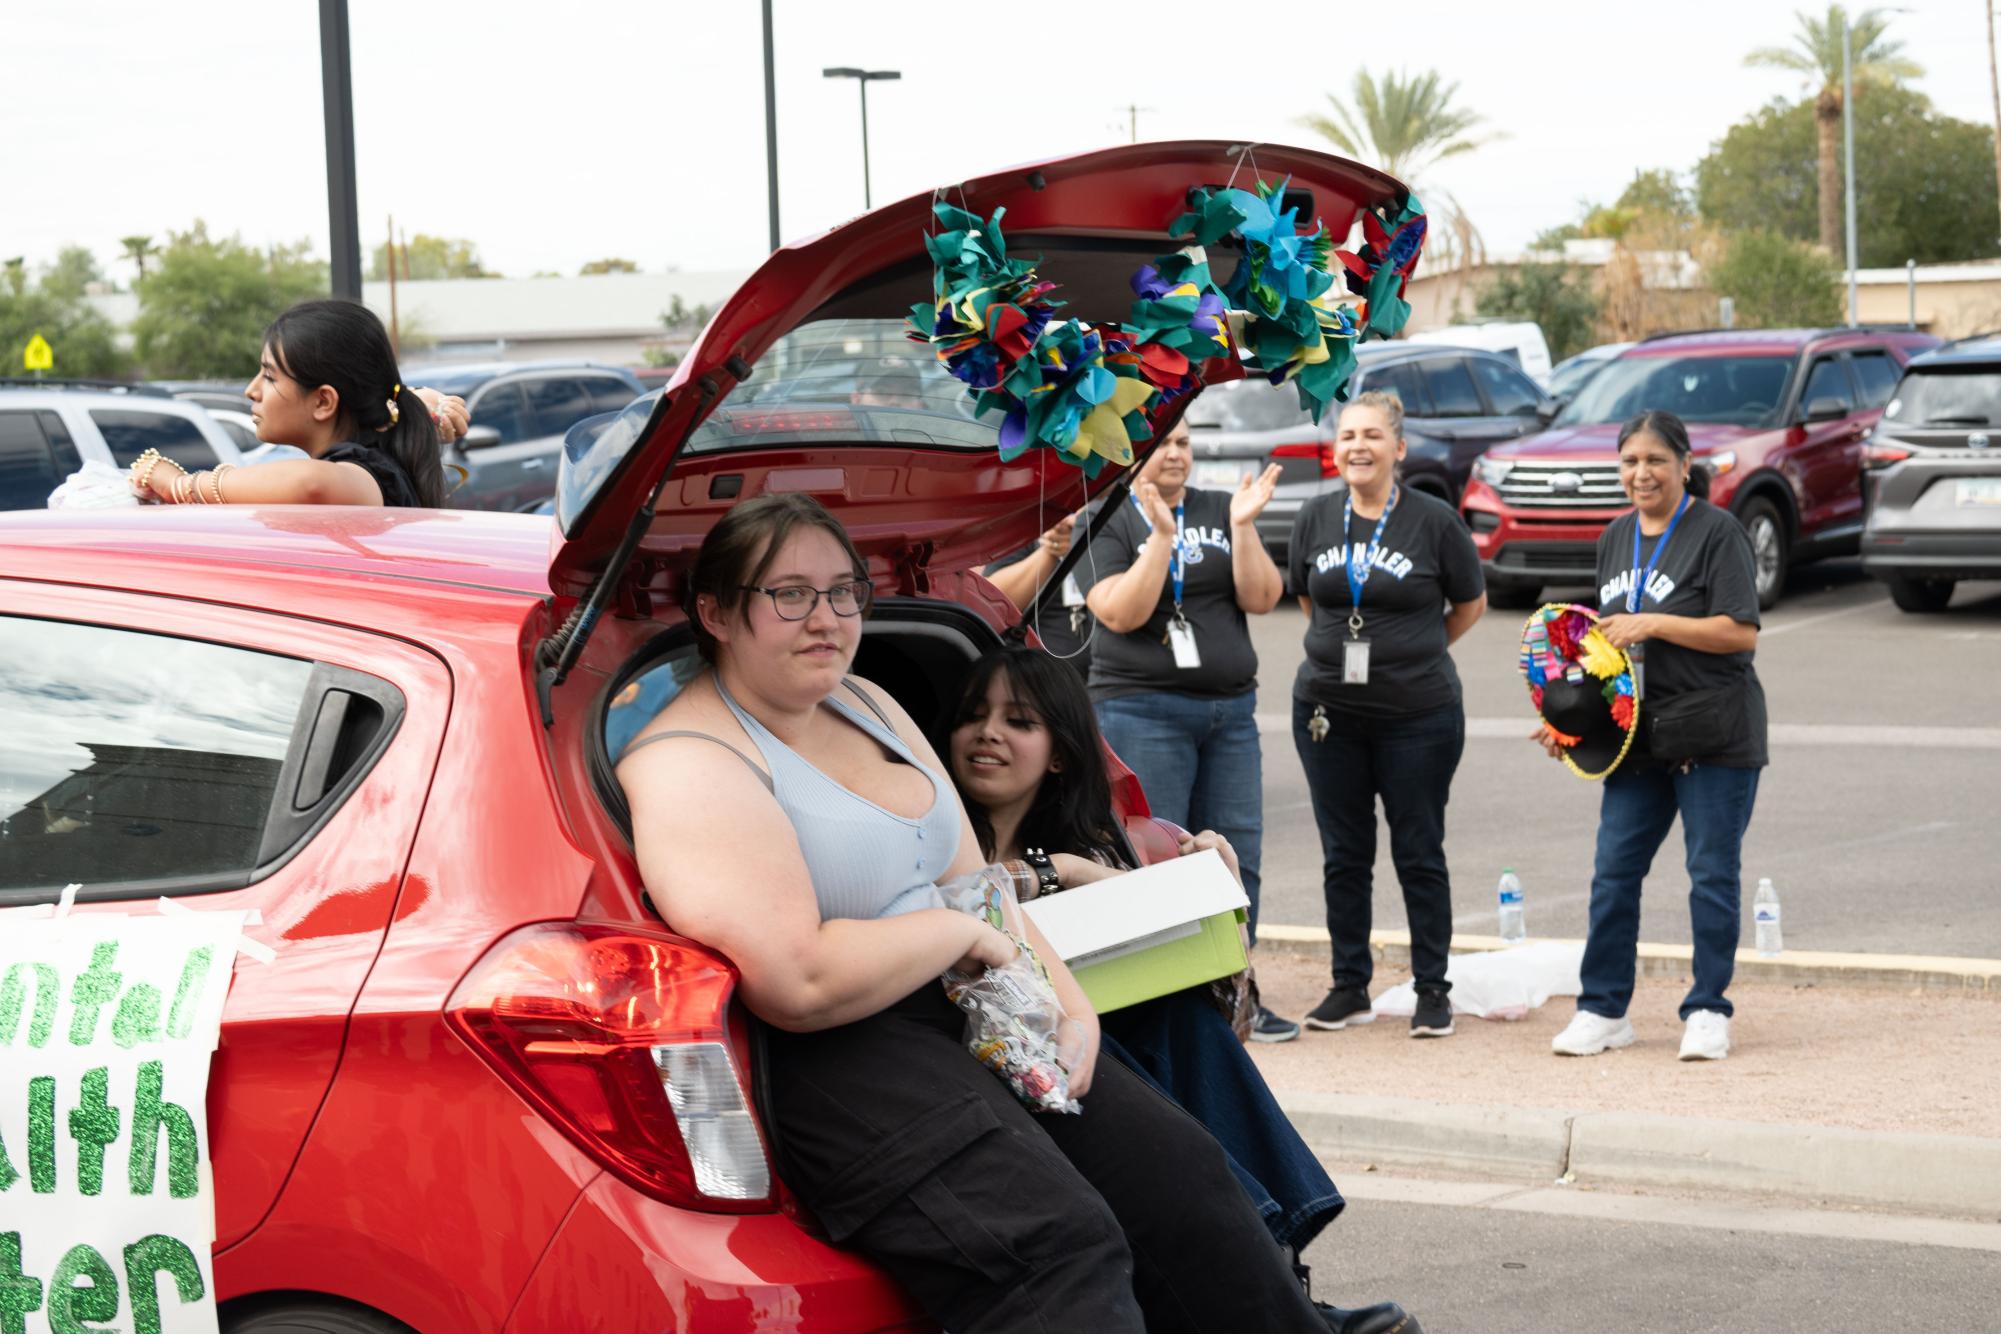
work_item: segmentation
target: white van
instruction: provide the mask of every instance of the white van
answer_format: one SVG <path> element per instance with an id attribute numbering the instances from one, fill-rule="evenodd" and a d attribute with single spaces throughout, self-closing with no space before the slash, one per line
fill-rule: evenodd
<path id="1" fill-rule="evenodd" d="M 1487 350 L 1511 359 L 1544 390 L 1549 389 L 1553 362 L 1540 326 L 1532 322 L 1484 322 L 1448 326 L 1408 335 L 1409 341 L 1436 343 Z"/>

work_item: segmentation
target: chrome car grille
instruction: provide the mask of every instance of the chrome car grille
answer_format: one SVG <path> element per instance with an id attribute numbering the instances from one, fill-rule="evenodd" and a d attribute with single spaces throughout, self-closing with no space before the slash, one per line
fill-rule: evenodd
<path id="1" fill-rule="evenodd" d="M 1628 503 L 1620 483 L 1618 465 L 1614 463 L 1579 463 L 1520 462 L 1504 476 L 1498 489 L 1502 500 L 1511 506 L 1556 508 L 1624 508 Z"/>

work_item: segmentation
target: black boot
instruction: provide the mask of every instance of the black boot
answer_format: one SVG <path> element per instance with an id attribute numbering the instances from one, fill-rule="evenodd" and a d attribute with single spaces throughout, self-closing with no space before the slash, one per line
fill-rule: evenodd
<path id="1" fill-rule="evenodd" d="M 1422 1334 L 1421 1325 L 1397 1303 L 1386 1302 L 1355 1309 L 1341 1308 L 1316 1300 L 1312 1303 L 1335 1334 Z M 1310 1298 L 1310 1267 L 1299 1262 L 1295 1255 L 1292 1268 Z"/>

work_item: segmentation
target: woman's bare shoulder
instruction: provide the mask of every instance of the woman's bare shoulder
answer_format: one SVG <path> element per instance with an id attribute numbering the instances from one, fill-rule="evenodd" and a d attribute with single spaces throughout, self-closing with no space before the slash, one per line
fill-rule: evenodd
<path id="1" fill-rule="evenodd" d="M 628 762 L 672 753 L 676 759 L 674 768 L 684 771 L 691 763 L 696 773 L 706 773 L 718 767 L 719 761 L 742 769 L 742 763 L 727 752 L 725 745 L 750 759 L 763 771 L 753 742 L 722 700 L 706 674 L 689 683 L 632 737 L 614 763 L 623 781 L 630 769 L 662 767 Z"/>

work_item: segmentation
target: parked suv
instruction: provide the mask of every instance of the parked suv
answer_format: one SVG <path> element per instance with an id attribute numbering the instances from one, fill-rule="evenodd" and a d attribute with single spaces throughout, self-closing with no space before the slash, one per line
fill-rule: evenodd
<path id="1" fill-rule="evenodd" d="M 216 1210 L 212 1293 L 229 1334 L 305 1329 L 480 1334 L 669 1329 L 689 1334 L 919 1334 L 936 1329 L 879 1268 L 839 1246 L 784 1188 L 785 1150 L 760 1114 L 762 1029 L 736 1000 L 733 964 L 663 921 L 642 888 L 610 748 L 696 666 L 679 592 L 703 535 L 736 500 L 785 491 L 816 495 L 848 526 L 876 587 L 856 667 L 928 722 L 954 701 L 966 672 L 1021 616 L 977 569 L 1037 535 L 1057 494 L 1102 495 L 1132 475 L 1113 468 L 1092 480 L 1045 448 L 1002 463 L 998 417 L 975 418 L 964 392 L 931 406 L 856 401 L 911 361 L 900 331 L 912 299 L 927 293 L 922 194 L 775 252 L 715 317 L 675 379 L 563 453 L 554 522 L 510 514 L 246 505 L 0 516 L 0 719 L 0 908 L 49 901 L 80 880 L 76 914 L 123 912 L 167 896 L 195 910 L 252 910 L 275 959 L 235 968 L 206 1099 Z M 1165 231 L 1193 182 L 1228 178 L 1228 140 L 1119 147 L 966 181 L 953 198 L 979 213 L 1032 220 L 1030 243 L 1084 317 L 1116 320 L 1130 304 L 1129 274 L 1176 244 Z M 1394 180 L 1322 152 L 1259 145 L 1261 165 L 1313 198 L 1307 214 L 1346 235 L 1360 206 L 1396 206 Z M 866 323 L 900 363 L 852 366 L 850 398 L 792 401 L 827 365 L 809 352 Z M 1120 774 L 1117 809 L 1147 831 L 1138 784 Z"/>
<path id="2" fill-rule="evenodd" d="M 1401 469 L 1406 484 L 1456 506 L 1475 459 L 1493 445 L 1539 429 L 1556 413 L 1557 404 L 1505 357 L 1481 350 L 1405 342 L 1377 343 L 1359 347 L 1350 394 L 1381 389 L 1397 393 L 1404 406 L 1408 454 Z M 1299 403 L 1295 387 L 1252 377 L 1207 388 L 1187 409 L 1193 452 L 1190 485 L 1233 491 L 1241 480 L 1274 462 L 1282 468 L 1278 486 L 1256 527 L 1282 569 L 1293 524 L 1300 507 L 1317 493 L 1341 489 L 1334 451 L 1340 405 L 1330 405 L 1317 426 Z"/>
<path id="3" fill-rule="evenodd" d="M 637 378 L 624 369 L 585 361 L 528 363 L 445 364 L 404 367 L 408 382 L 465 398 L 471 424 L 464 438 L 445 450 L 445 461 L 464 467 L 470 475 L 449 499 L 453 507 L 531 512 L 551 497 L 564 435 L 577 421 L 622 409 L 645 390 Z"/>
<path id="4" fill-rule="evenodd" d="M 125 469 L 149 447 L 191 471 L 241 462 L 238 447 L 202 407 L 156 393 L 82 382 L 28 387 L 17 384 L 0 385 L 0 510 L 44 509 L 50 493 L 88 459 Z"/>
<path id="5" fill-rule="evenodd" d="M 1634 345 L 1591 378 L 1545 432 L 1493 449 L 1478 462 L 1461 504 L 1486 570 L 1490 598 L 1499 606 L 1533 606 L 1543 586 L 1593 583 L 1596 539 L 1608 522 L 1628 507 L 1619 479 L 1616 442 L 1621 423 L 1644 410 L 1670 410 L 1687 423 L 1695 455 L 1712 473 L 1711 501 L 1737 514 L 1752 539 L 1760 606 L 1771 607 L 1780 599 L 1790 564 L 1857 551 L 1862 524 L 1861 477 L 1862 442 L 1890 399 L 1906 362 L 1941 340 L 1910 329 L 1713 331 L 1656 336 Z"/>
<path id="6" fill-rule="evenodd" d="M 1984 337 L 1957 343 L 1913 359 L 1864 450 L 1864 521 L 1861 551 L 1865 571 L 1888 584 L 1897 607 L 1909 612 L 1943 611 L 1959 579 L 2001 579 L 2001 338 Z"/>

